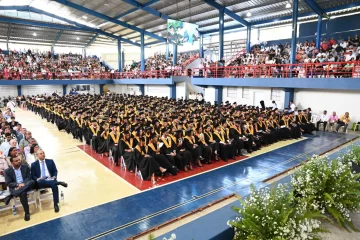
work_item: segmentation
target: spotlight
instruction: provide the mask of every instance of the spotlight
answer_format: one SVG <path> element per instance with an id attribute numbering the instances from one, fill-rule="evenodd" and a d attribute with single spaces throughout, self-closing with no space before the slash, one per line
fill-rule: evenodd
<path id="1" fill-rule="evenodd" d="M 36 31 L 35 33 L 34 31 L 33 36 L 37 36 Z"/>
<path id="2" fill-rule="evenodd" d="M 76 37 L 76 40 L 80 40 L 80 38 L 78 37 Z"/>
<path id="3" fill-rule="evenodd" d="M 248 12 L 247 15 L 247 17 L 251 17 L 252 16 L 251 12 Z"/>
<path id="4" fill-rule="evenodd" d="M 288 9 L 289 8 L 291 8 L 291 4 L 289 3 L 287 3 L 285 7 Z"/>

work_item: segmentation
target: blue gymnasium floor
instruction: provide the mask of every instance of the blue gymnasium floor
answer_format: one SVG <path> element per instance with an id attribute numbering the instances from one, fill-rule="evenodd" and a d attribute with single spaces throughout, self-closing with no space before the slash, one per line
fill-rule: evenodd
<path id="1" fill-rule="evenodd" d="M 212 171 L 147 191 L 125 198 L 101 205 L 25 229 L 3 236 L 1 240 L 11 240 L 44 239 L 49 240 L 70 239 L 74 240 L 83 239 L 125 239 L 151 228 L 192 211 L 233 193 L 243 196 L 248 194 L 250 183 L 260 186 L 263 180 L 267 179 L 297 165 L 314 154 L 321 154 L 329 151 L 358 137 L 348 134 L 339 134 L 319 131 L 317 136 L 310 136 L 306 139 L 273 151 Z"/>
<path id="2" fill-rule="evenodd" d="M 158 239 L 169 238 L 173 232 L 178 239 L 211 240 L 217 240 L 232 239 L 233 235 L 233 231 L 227 226 L 227 220 L 233 220 L 239 215 L 232 210 L 232 206 L 241 207 L 240 201 L 236 200 L 225 206 L 210 213 L 177 228 L 172 231 L 162 235 L 157 238 Z M 344 147 L 338 151 L 329 155 L 329 159 L 335 159 L 347 151 L 351 149 L 351 145 L 346 147 Z M 291 180 L 291 175 L 288 175 L 276 181 L 275 185 L 282 184 L 289 184 Z M 360 145 L 360 141 L 356 141 L 353 145 Z M 271 184 L 267 186 L 271 188 Z"/>

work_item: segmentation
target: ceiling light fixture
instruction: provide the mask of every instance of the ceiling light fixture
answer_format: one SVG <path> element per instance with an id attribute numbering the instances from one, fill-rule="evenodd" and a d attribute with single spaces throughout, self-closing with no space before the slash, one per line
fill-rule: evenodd
<path id="1" fill-rule="evenodd" d="M 77 36 L 76 40 L 80 40 L 79 36 L 78 38 Z"/>
<path id="2" fill-rule="evenodd" d="M 89 18 L 85 15 L 83 16 L 81 17 L 85 19 Z"/>
<path id="3" fill-rule="evenodd" d="M 36 32 L 35 32 L 31 35 L 36 36 L 37 36 Z"/>
<path id="4" fill-rule="evenodd" d="M 288 9 L 289 8 L 291 8 L 291 4 L 289 3 L 287 3 L 285 7 Z"/>
<path id="5" fill-rule="evenodd" d="M 248 12 L 247 15 L 247 17 L 251 17 L 252 16 L 251 12 Z"/>

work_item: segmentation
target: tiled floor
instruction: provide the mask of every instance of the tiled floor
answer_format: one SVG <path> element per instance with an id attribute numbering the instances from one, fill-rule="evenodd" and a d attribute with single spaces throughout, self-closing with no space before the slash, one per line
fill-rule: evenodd
<path id="1" fill-rule="evenodd" d="M 1 235 L 20 229 L 24 229 L 2 237 L 4 239 L 84 239 L 88 238 L 123 239 L 187 213 L 230 194 L 246 195 L 250 184 L 254 183 L 260 185 L 264 179 L 271 177 L 305 160 L 307 156 L 327 151 L 355 138 L 350 134 L 321 133 L 300 141 L 282 142 L 267 148 L 263 148 L 262 153 L 254 154 L 243 161 L 233 162 L 228 165 L 177 181 L 141 192 L 112 171 L 84 153 L 75 146 L 79 143 L 65 133 L 60 133 L 55 127 L 31 113 L 19 111 L 18 117 L 28 129 L 33 130 L 35 136 L 50 158 L 54 158 L 58 166 L 60 178 L 70 183 L 68 188 L 64 190 L 66 200 L 59 214 L 55 214 L 50 204 L 44 210 L 32 211 L 32 220 L 28 222 L 23 222 L 21 213 L 16 216 L 8 215 L 1 217 L 0 223 Z M 43 222 L 31 228 L 28 227 Z"/>

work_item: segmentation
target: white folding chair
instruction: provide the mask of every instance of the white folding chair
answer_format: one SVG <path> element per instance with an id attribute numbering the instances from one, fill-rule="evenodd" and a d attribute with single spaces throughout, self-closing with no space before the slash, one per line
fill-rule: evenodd
<path id="1" fill-rule="evenodd" d="M 143 180 L 142 174 L 140 170 L 137 165 L 136 163 L 136 167 L 135 172 L 137 178 L 141 180 Z"/>
<path id="2" fill-rule="evenodd" d="M 2 211 L 6 211 L 12 209 L 12 208 L 14 204 L 10 204 L 8 205 L 1 205 L 0 208 L 0 212 Z M 0 196 L 0 200 L 3 200 L 6 196 L 10 195 L 10 191 L 8 190 L 2 191 L 2 194 Z M 12 202 L 14 201 L 13 199 Z"/>
<path id="3" fill-rule="evenodd" d="M 123 156 L 121 156 L 120 159 L 120 163 L 121 169 L 126 170 L 126 166 Z"/>
<path id="4" fill-rule="evenodd" d="M 36 193 L 33 189 L 32 191 L 28 191 L 27 193 L 28 197 L 28 202 L 29 206 L 30 204 L 34 204 L 36 208 L 38 207 L 36 199 Z M 18 207 L 22 207 L 22 205 L 20 201 L 20 198 L 16 197 L 18 198 L 13 198 L 13 206 L 14 204 L 16 208 Z"/>
<path id="5" fill-rule="evenodd" d="M 338 132 L 343 132 L 343 130 L 345 126 L 340 126 L 340 129 L 339 127 Z M 346 129 L 345 133 L 348 133 L 348 129 L 349 125 Z"/>
<path id="6" fill-rule="evenodd" d="M 37 194 L 38 192 L 37 196 L 39 203 L 40 207 L 42 207 L 42 203 L 43 201 L 47 201 L 49 200 L 53 201 L 53 196 L 52 191 L 49 191 L 49 189 L 41 188 L 43 189 L 38 189 Z M 48 191 L 45 191 L 46 190 Z"/>
<path id="7" fill-rule="evenodd" d="M 114 159 L 112 155 L 112 151 L 110 148 L 109 153 L 108 160 L 114 162 Z"/>

